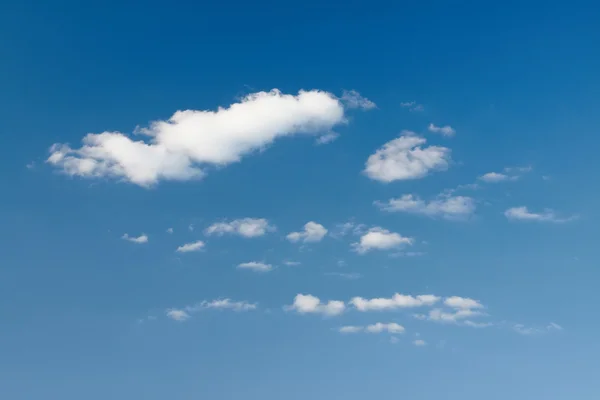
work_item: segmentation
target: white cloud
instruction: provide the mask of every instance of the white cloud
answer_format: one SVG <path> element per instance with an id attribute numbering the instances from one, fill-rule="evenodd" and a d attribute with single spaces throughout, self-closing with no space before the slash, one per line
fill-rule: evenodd
<path id="1" fill-rule="evenodd" d="M 190 316 L 186 311 L 179 309 L 168 309 L 166 313 L 167 317 L 176 321 L 182 322 L 190 318 Z"/>
<path id="2" fill-rule="evenodd" d="M 458 309 L 472 309 L 474 308 L 479 309 L 484 307 L 479 301 L 469 298 L 465 298 L 457 296 L 452 296 L 445 299 L 444 302 L 446 306 Z"/>
<path id="3" fill-rule="evenodd" d="M 147 243 L 149 239 L 147 235 L 143 234 L 137 237 L 135 237 L 129 236 L 126 232 L 121 238 L 128 241 L 139 244 Z"/>
<path id="4" fill-rule="evenodd" d="M 335 132 L 330 132 L 320 136 L 316 139 L 315 140 L 315 144 L 320 145 L 322 145 L 330 143 L 338 139 L 339 138 L 339 134 Z"/>
<path id="5" fill-rule="evenodd" d="M 169 228 L 165 231 L 169 234 L 172 234 L 174 232 L 173 228 Z"/>
<path id="6" fill-rule="evenodd" d="M 318 297 L 313 296 L 309 294 L 307 295 L 297 294 L 292 305 L 285 308 L 288 310 L 292 310 L 302 314 L 312 313 L 321 314 L 328 316 L 333 316 L 341 314 L 345 311 L 345 305 L 343 301 L 330 300 L 326 303 L 321 301 Z"/>
<path id="7" fill-rule="evenodd" d="M 377 333 L 386 332 L 396 334 L 404 333 L 405 329 L 404 327 L 396 323 L 384 323 L 378 322 L 378 323 L 367 326 L 365 330 L 370 333 Z"/>
<path id="8" fill-rule="evenodd" d="M 485 323 L 481 322 L 476 322 L 469 320 L 465 320 L 463 323 L 463 325 L 475 328 L 484 328 L 493 326 L 494 324 L 489 322 Z"/>
<path id="9" fill-rule="evenodd" d="M 358 109 L 368 110 L 376 108 L 376 104 L 370 100 L 364 97 L 354 90 L 349 90 L 351 91 L 344 90 L 342 95 L 341 100 L 346 106 L 346 107 L 351 109 L 360 108 Z"/>
<path id="10" fill-rule="evenodd" d="M 490 172 L 479 177 L 478 179 L 488 183 L 495 183 L 507 181 L 512 180 L 517 180 L 519 176 L 510 176 L 502 173 Z"/>
<path id="11" fill-rule="evenodd" d="M 429 311 L 428 315 L 418 314 L 414 316 L 418 319 L 427 320 L 436 322 L 447 323 L 457 323 L 468 318 L 471 318 L 486 315 L 479 311 L 475 311 L 471 309 L 459 309 L 451 311 L 445 311 L 441 309 L 437 308 Z"/>
<path id="12" fill-rule="evenodd" d="M 382 210 L 390 212 L 402 212 L 425 215 L 431 217 L 442 217 L 448 219 L 459 219 L 467 217 L 473 214 L 477 208 L 475 202 L 471 197 L 461 196 L 438 196 L 437 199 L 427 202 L 412 194 L 406 194 L 399 198 L 391 199 L 386 202 L 375 201 L 374 204 Z"/>
<path id="13" fill-rule="evenodd" d="M 361 236 L 359 242 L 352 244 L 354 250 L 360 254 L 363 254 L 371 250 L 388 250 L 400 247 L 406 245 L 411 245 L 414 243 L 414 239 L 409 237 L 404 237 L 397 233 L 389 231 L 380 227 L 370 228 L 368 232 Z"/>
<path id="14" fill-rule="evenodd" d="M 204 250 L 205 244 L 203 241 L 199 240 L 198 241 L 190 243 L 188 243 L 178 247 L 175 251 L 183 253 L 186 252 L 192 252 Z"/>
<path id="15" fill-rule="evenodd" d="M 292 242 L 296 242 L 301 241 L 306 243 L 309 242 L 317 242 L 322 240 L 328 231 L 324 226 L 316 222 L 310 221 L 304 225 L 303 231 L 290 233 L 287 235 L 287 239 Z"/>
<path id="16" fill-rule="evenodd" d="M 205 231 L 205 235 L 211 235 L 236 234 L 248 238 L 252 238 L 262 236 L 269 232 L 273 232 L 277 229 L 273 226 L 269 225 L 268 220 L 264 219 L 250 218 L 244 218 L 231 221 L 232 222 L 222 222 L 216 223 L 208 227 Z"/>
<path id="17" fill-rule="evenodd" d="M 364 332 L 369 333 L 379 333 L 386 332 L 392 334 L 401 334 L 405 332 L 405 328 L 397 323 L 383 323 L 379 322 L 366 326 L 344 326 L 338 329 L 339 332 L 344 334 Z"/>
<path id="18" fill-rule="evenodd" d="M 345 236 L 349 234 L 358 235 L 362 235 L 366 230 L 366 225 L 356 223 L 352 221 L 348 221 L 348 222 L 337 224 L 334 231 L 330 233 L 330 237 L 331 236 L 338 239 Z"/>
<path id="19" fill-rule="evenodd" d="M 67 174 L 90 178 L 108 177 L 128 181 L 141 186 L 150 186 L 162 180 L 186 180 L 203 178 L 207 166 L 220 167 L 240 161 L 243 157 L 266 147 L 279 138 L 299 134 L 317 134 L 330 131 L 335 125 L 345 122 L 344 109 L 339 99 L 329 93 L 317 90 L 301 91 L 296 95 L 284 94 L 275 89 L 269 92 L 261 92 L 250 94 L 237 103 L 215 110 L 190 110 L 178 111 L 165 121 L 154 121 L 148 128 L 136 129 L 135 134 L 142 135 L 149 139 L 136 141 L 121 132 L 107 132 L 85 135 L 82 148 L 74 149 L 65 144 L 56 144 L 51 147 L 48 162 Z"/>
<path id="20" fill-rule="evenodd" d="M 426 342 L 424 340 L 418 339 L 413 341 L 413 344 L 418 347 L 426 346 Z"/>
<path id="21" fill-rule="evenodd" d="M 532 221 L 545 222 L 562 223 L 571 221 L 577 218 L 573 216 L 565 218 L 561 218 L 557 217 L 554 211 L 550 209 L 547 209 L 540 213 L 530 212 L 527 207 L 523 206 L 518 207 L 514 207 L 506 210 L 504 214 L 508 219 L 513 220 Z"/>
<path id="22" fill-rule="evenodd" d="M 249 311 L 254 310 L 258 307 L 256 303 L 250 303 L 246 301 L 234 301 L 228 298 L 218 299 L 210 301 L 203 301 L 197 305 L 185 307 L 190 312 L 195 312 L 207 309 L 229 310 L 236 311 Z"/>
<path id="23" fill-rule="evenodd" d="M 351 333 L 357 333 L 363 331 L 364 327 L 360 326 L 343 326 L 338 329 L 339 332 L 342 333 L 346 334 Z"/>
<path id="24" fill-rule="evenodd" d="M 287 266 L 297 266 L 301 264 L 301 263 L 297 261 L 293 261 L 287 260 L 289 261 L 284 261 L 284 264 Z"/>
<path id="25" fill-rule="evenodd" d="M 448 169 L 451 159 L 450 155 L 451 150 L 445 147 L 433 146 L 423 148 L 420 146 L 426 143 L 426 139 L 415 135 L 411 132 L 403 131 L 400 137 L 385 144 L 369 157 L 363 172 L 372 179 L 387 183 L 398 180 L 406 180 L 423 178 L 432 171 L 439 171 Z"/>
<path id="26" fill-rule="evenodd" d="M 563 329 L 561 326 L 555 323 L 551 323 L 544 328 L 538 327 L 527 327 L 522 324 L 517 324 L 513 325 L 512 329 L 516 332 L 522 335 L 538 335 L 554 331 L 562 331 Z"/>
<path id="27" fill-rule="evenodd" d="M 448 125 L 441 127 L 442 126 L 437 126 L 432 123 L 430 123 L 427 129 L 431 132 L 440 134 L 447 137 L 451 137 L 455 135 L 456 131 L 452 127 Z"/>
<path id="28" fill-rule="evenodd" d="M 333 272 L 328 272 L 324 274 L 327 276 L 334 276 L 350 280 L 354 280 L 362 278 L 362 275 L 358 273 L 351 273 Z"/>
<path id="29" fill-rule="evenodd" d="M 258 262 L 252 261 L 250 262 L 242 263 L 238 265 L 239 270 L 240 269 L 247 269 L 252 270 L 258 272 L 267 272 L 272 270 L 274 266 L 262 262 Z"/>
<path id="30" fill-rule="evenodd" d="M 424 111 L 424 108 L 422 104 L 417 104 L 416 101 L 412 101 L 408 102 L 401 102 L 400 105 L 403 108 L 407 108 L 412 112 L 420 112 Z"/>
<path id="31" fill-rule="evenodd" d="M 360 297 L 355 297 L 351 299 L 350 304 L 354 306 L 357 310 L 362 312 L 373 311 L 391 310 L 405 308 L 412 308 L 426 306 L 432 306 L 440 300 L 440 297 L 433 295 L 419 295 L 414 297 L 410 295 L 405 295 L 397 293 L 390 298 L 377 298 L 367 299 Z"/>

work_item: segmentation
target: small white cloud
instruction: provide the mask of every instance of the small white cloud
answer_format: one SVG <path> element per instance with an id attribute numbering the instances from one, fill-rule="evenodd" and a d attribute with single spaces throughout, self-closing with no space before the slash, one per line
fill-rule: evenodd
<path id="1" fill-rule="evenodd" d="M 320 145 L 322 145 L 330 143 L 338 139 L 339 138 L 339 134 L 334 132 L 330 132 L 316 138 L 315 140 L 315 144 Z"/>
<path id="2" fill-rule="evenodd" d="M 126 232 L 121 238 L 130 242 L 140 244 L 147 243 L 149 239 L 147 235 L 143 234 L 137 237 L 135 237 L 129 236 Z"/>
<path id="3" fill-rule="evenodd" d="M 445 311 L 441 309 L 438 308 L 430 310 L 428 314 L 418 314 L 414 315 L 417 319 L 443 323 L 458 323 L 469 318 L 472 318 L 480 316 L 484 316 L 485 314 L 479 311 L 475 311 L 471 309 L 459 309 L 451 311 Z"/>
<path id="4" fill-rule="evenodd" d="M 451 137 L 455 135 L 456 131 L 451 126 L 447 125 L 442 127 L 443 126 L 437 126 L 432 123 L 430 123 L 428 127 L 428 130 L 433 133 L 438 133 L 442 135 L 447 137 Z"/>
<path id="5" fill-rule="evenodd" d="M 425 341 L 421 339 L 416 339 L 418 340 L 414 340 L 413 343 L 415 346 L 420 347 L 426 346 L 426 342 Z"/>
<path id="6" fill-rule="evenodd" d="M 547 326 L 547 330 L 552 331 L 552 330 L 561 331 L 563 330 L 563 327 L 553 322 L 552 322 Z"/>
<path id="7" fill-rule="evenodd" d="M 301 241 L 305 243 L 312 242 L 316 242 L 320 241 L 324 238 L 328 231 L 324 226 L 318 223 L 311 221 L 304 225 L 304 229 L 299 232 L 292 232 L 287 235 L 287 239 L 291 242 L 296 242 Z"/>
<path id="8" fill-rule="evenodd" d="M 374 324 L 367 326 L 365 330 L 370 333 L 376 333 L 387 332 L 393 334 L 399 334 L 404 333 L 405 329 L 404 327 L 396 323 L 383 323 L 379 322 Z"/>
<path id="9" fill-rule="evenodd" d="M 272 270 L 273 269 L 272 265 L 261 262 L 258 262 L 252 261 L 250 262 L 242 263 L 237 266 L 240 269 L 246 269 L 251 270 L 257 272 L 267 272 Z"/>
<path id="10" fill-rule="evenodd" d="M 351 273 L 333 272 L 328 272 L 324 274 L 327 276 L 334 276 L 350 280 L 354 280 L 362 278 L 362 275 L 358 273 Z"/>
<path id="11" fill-rule="evenodd" d="M 457 296 L 452 296 L 445 299 L 444 303 L 446 306 L 458 309 L 479 309 L 485 307 L 478 301 L 470 298 L 466 298 Z"/>
<path id="12" fill-rule="evenodd" d="M 348 109 L 354 109 L 358 108 L 359 109 L 368 110 L 376 108 L 376 104 L 370 100 L 364 97 L 354 90 L 349 90 L 351 91 L 344 90 L 342 95 L 341 100 L 345 105 Z"/>
<path id="13" fill-rule="evenodd" d="M 438 146 L 420 147 L 426 143 L 426 139 L 415 135 L 413 132 L 403 131 L 400 137 L 385 144 L 369 157 L 363 172 L 371 179 L 387 183 L 399 180 L 406 180 L 423 178 L 433 171 L 442 171 L 448 169 L 451 158 L 450 156 L 451 150 L 447 148 Z"/>
<path id="14" fill-rule="evenodd" d="M 345 236 L 349 234 L 357 235 L 361 235 L 365 233 L 366 229 L 366 225 L 353 222 L 354 221 L 347 221 L 349 222 L 341 223 L 336 225 L 334 231 L 330 233 L 330 237 L 331 236 L 338 239 Z"/>
<path id="15" fill-rule="evenodd" d="M 166 313 L 167 317 L 176 321 L 181 322 L 182 322 L 190 318 L 190 316 L 185 310 L 177 309 L 168 309 Z"/>
<path id="16" fill-rule="evenodd" d="M 416 101 L 412 101 L 408 102 L 401 102 L 400 105 L 403 108 L 407 108 L 411 112 L 420 112 L 424 111 L 424 108 L 422 104 L 417 104 Z"/>
<path id="17" fill-rule="evenodd" d="M 284 261 L 284 265 L 289 266 L 296 266 L 301 265 L 301 263 L 297 261 L 293 261 L 287 260 L 289 261 Z"/>
<path id="18" fill-rule="evenodd" d="M 188 252 L 192 252 L 204 250 L 205 244 L 203 241 L 199 240 L 198 241 L 190 243 L 188 243 L 178 247 L 175 251 L 183 253 Z"/>
<path id="19" fill-rule="evenodd" d="M 355 297 L 351 299 L 350 304 L 355 307 L 359 311 L 363 312 L 374 311 L 380 311 L 407 308 L 412 308 L 426 306 L 432 306 L 440 300 L 440 297 L 433 295 L 422 295 L 414 296 L 397 293 L 390 298 L 377 298 L 367 299 L 360 297 Z"/>
<path id="20" fill-rule="evenodd" d="M 26 163 L 26 168 L 29 169 L 34 169 L 36 165 L 34 161 L 31 162 L 27 164 Z"/>
<path id="21" fill-rule="evenodd" d="M 494 324 L 489 322 L 485 323 L 481 322 L 476 322 L 469 320 L 465 320 L 463 323 L 463 325 L 475 328 L 484 328 L 493 326 Z"/>
<path id="22" fill-rule="evenodd" d="M 169 234 L 172 234 L 174 232 L 173 228 L 169 228 L 165 231 Z"/>
<path id="23" fill-rule="evenodd" d="M 359 242 L 352 244 L 353 249 L 360 254 L 364 254 L 369 251 L 374 250 L 388 250 L 398 248 L 407 245 L 411 245 L 414 243 L 414 239 L 409 237 L 404 237 L 397 233 L 378 227 L 370 228 L 368 232 L 361 236 Z"/>
<path id="24" fill-rule="evenodd" d="M 231 221 L 232 222 L 219 222 L 210 226 L 205 230 L 205 234 L 209 236 L 211 235 L 236 234 L 248 238 L 252 238 L 262 236 L 269 232 L 273 232 L 277 229 L 268 223 L 268 220 L 261 218 L 260 219 L 254 218 L 244 218 Z"/>
<path id="25" fill-rule="evenodd" d="M 338 332 L 346 334 L 363 332 L 370 333 L 381 333 L 386 332 L 392 334 L 401 334 L 405 332 L 405 328 L 397 323 L 383 323 L 379 322 L 366 326 L 344 326 L 338 329 Z"/>
<path id="26" fill-rule="evenodd" d="M 228 298 L 223 299 L 218 299 L 210 301 L 202 301 L 201 303 L 191 306 L 185 308 L 190 312 L 196 312 L 207 309 L 228 310 L 239 312 L 257 310 L 257 303 L 250 303 L 246 301 L 234 301 Z"/>
<path id="27" fill-rule="evenodd" d="M 488 183 L 494 183 L 501 182 L 518 179 L 518 177 L 516 176 L 509 176 L 503 173 L 489 172 L 479 177 L 478 179 Z"/>
<path id="28" fill-rule="evenodd" d="M 183 181 L 202 178 L 209 167 L 221 167 L 241 161 L 245 157 L 267 147 L 279 138 L 301 134 L 318 134 L 331 131 L 334 126 L 345 123 L 344 108 L 340 100 L 333 94 L 317 90 L 301 91 L 296 95 L 284 94 L 275 89 L 270 91 L 250 94 L 228 107 L 220 107 L 216 110 L 184 110 L 175 112 L 169 119 L 152 122 L 148 128 L 138 128 L 134 133 L 148 138 L 148 140 L 135 140 L 121 132 L 90 133 L 82 139 L 82 147 L 74 149 L 65 144 L 56 144 L 51 147 L 47 162 L 69 175 L 87 178 L 98 178 L 105 177 L 123 180 L 145 187 L 151 186 L 162 180 L 174 180 Z"/>
<path id="29" fill-rule="evenodd" d="M 374 204 L 382 210 L 390 212 L 401 212 L 425 215 L 431 217 L 442 217 L 448 219 L 463 219 L 473 214 L 477 208 L 475 202 L 471 197 L 461 196 L 438 196 L 437 199 L 427 202 L 412 194 L 407 194 L 397 198 L 390 199 L 386 202 L 375 201 Z"/>
<path id="30" fill-rule="evenodd" d="M 345 305 L 343 301 L 330 300 L 326 303 L 321 301 L 318 297 L 313 296 L 309 294 L 307 295 L 297 294 L 292 305 L 285 307 L 288 310 L 295 311 L 301 314 L 313 313 L 316 314 L 322 314 L 328 316 L 333 316 L 341 314 L 345 311 Z"/>
<path id="31" fill-rule="evenodd" d="M 339 332 L 344 334 L 357 333 L 363 331 L 364 328 L 361 326 L 343 326 L 338 329 Z"/>
<path id="32" fill-rule="evenodd" d="M 508 219 L 513 220 L 530 221 L 545 222 L 562 223 L 571 221 L 577 218 L 573 216 L 565 218 L 559 218 L 552 209 L 547 209 L 540 213 L 530 212 L 526 206 L 522 206 L 520 207 L 514 207 L 509 209 L 505 211 L 505 215 Z"/>

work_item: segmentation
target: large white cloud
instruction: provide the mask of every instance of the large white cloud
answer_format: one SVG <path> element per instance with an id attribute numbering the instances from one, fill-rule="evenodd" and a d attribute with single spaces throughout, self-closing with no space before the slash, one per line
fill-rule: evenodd
<path id="1" fill-rule="evenodd" d="M 474 213 L 476 208 L 475 202 L 471 197 L 461 196 L 441 196 L 431 201 L 427 202 L 416 196 L 409 193 L 398 198 L 391 199 L 386 202 L 376 201 L 374 204 L 384 211 L 393 212 L 403 212 L 416 214 L 420 214 L 432 217 L 440 216 L 447 219 L 459 219 L 467 217 Z"/>
<path id="2" fill-rule="evenodd" d="M 340 100 L 330 93 L 318 90 L 301 91 L 296 95 L 284 94 L 275 89 L 270 91 L 251 94 L 226 108 L 219 108 L 215 111 L 207 110 L 179 110 L 166 121 L 153 121 L 148 128 L 138 129 L 133 133 L 146 139 L 135 140 L 121 132 L 105 132 L 87 135 L 82 139 L 83 145 L 79 148 L 72 148 L 66 144 L 55 144 L 47 161 L 68 174 L 86 177 L 106 177 L 120 179 L 144 186 L 150 186 L 161 180 L 185 180 L 202 178 L 207 166 L 224 166 L 241 160 L 245 155 L 264 148 L 278 138 L 298 134 L 320 134 L 328 132 L 336 125 L 344 122 L 344 108 Z"/>
<path id="3" fill-rule="evenodd" d="M 400 137 L 386 143 L 367 159 L 365 168 L 363 172 L 372 179 L 384 182 L 390 182 L 398 180 L 405 180 L 422 178 L 429 174 L 430 171 L 445 170 L 449 167 L 451 150 L 445 147 L 435 146 L 421 147 L 426 143 L 426 139 L 415 135 L 412 131 L 403 131 Z"/>
<path id="4" fill-rule="evenodd" d="M 411 245 L 414 243 L 414 239 L 409 237 L 404 237 L 397 233 L 379 227 L 375 227 L 370 229 L 364 234 L 360 238 L 359 242 L 353 243 L 352 246 L 357 253 L 362 254 L 372 250 L 388 250 L 400 247 L 406 245 Z"/>

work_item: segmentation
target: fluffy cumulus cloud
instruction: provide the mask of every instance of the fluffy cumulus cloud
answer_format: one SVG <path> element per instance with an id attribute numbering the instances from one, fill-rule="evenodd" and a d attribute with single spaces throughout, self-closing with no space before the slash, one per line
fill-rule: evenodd
<path id="1" fill-rule="evenodd" d="M 204 242 L 200 240 L 194 242 L 188 243 L 178 247 L 175 251 L 182 253 L 191 252 L 195 252 L 203 250 L 205 246 Z"/>
<path id="2" fill-rule="evenodd" d="M 257 272 L 266 272 L 270 271 L 274 268 L 271 264 L 267 264 L 263 262 L 262 262 L 250 261 L 252 262 L 247 262 L 239 264 L 237 267 L 239 269 L 245 269 Z"/>
<path id="3" fill-rule="evenodd" d="M 220 167 L 240 161 L 243 157 L 266 147 L 279 138 L 299 134 L 319 134 L 330 131 L 334 126 L 344 122 L 344 108 L 341 101 L 330 93 L 317 90 L 301 91 L 296 95 L 285 94 L 275 90 L 250 94 L 228 107 L 215 110 L 188 110 L 178 111 L 167 120 L 154 121 L 148 128 L 137 129 L 134 133 L 139 140 L 120 132 L 91 133 L 82 138 L 82 147 L 72 148 L 66 144 L 56 144 L 51 147 L 48 162 L 69 175 L 90 178 L 107 177 L 126 181 L 142 186 L 150 186 L 162 180 L 189 180 L 202 178 L 208 166 Z"/>
<path id="4" fill-rule="evenodd" d="M 458 309 L 480 309 L 485 307 L 478 301 L 470 298 L 466 298 L 457 296 L 453 296 L 445 298 L 444 302 L 446 306 Z"/>
<path id="5" fill-rule="evenodd" d="M 366 110 L 368 110 L 376 108 L 376 104 L 370 100 L 364 97 L 354 90 L 344 90 L 341 99 L 344 104 L 345 104 L 347 108 L 356 108 Z"/>
<path id="6" fill-rule="evenodd" d="M 431 306 L 439 302 L 440 297 L 433 295 L 422 295 L 414 296 L 397 293 L 390 298 L 374 298 L 368 299 L 361 297 L 355 297 L 350 300 L 350 304 L 357 310 L 362 312 L 375 311 L 380 311 L 420 307 L 427 306 Z"/>
<path id="7" fill-rule="evenodd" d="M 128 235 L 126 232 L 121 238 L 125 240 L 129 241 L 133 243 L 140 244 L 147 243 L 149 239 L 147 235 L 143 234 L 137 237 Z"/>
<path id="8" fill-rule="evenodd" d="M 345 326 L 341 327 L 338 331 L 345 334 L 354 333 L 364 332 L 369 333 L 382 333 L 386 332 L 392 334 L 401 334 L 405 332 L 405 328 L 403 326 L 396 323 L 383 323 L 379 322 L 377 323 L 365 326 Z"/>
<path id="9" fill-rule="evenodd" d="M 432 123 L 430 123 L 427 129 L 431 132 L 443 135 L 443 136 L 450 137 L 454 136 L 456 132 L 452 127 L 448 125 L 444 126 L 437 126 Z"/>
<path id="10" fill-rule="evenodd" d="M 252 238 L 262 236 L 269 232 L 272 232 L 276 230 L 275 226 L 269 224 L 268 220 L 260 218 L 244 218 L 231 221 L 232 222 L 219 222 L 210 226 L 205 230 L 205 234 L 209 236 L 212 235 L 216 235 L 233 234 L 248 238 Z"/>
<path id="11" fill-rule="evenodd" d="M 414 239 L 409 237 L 405 237 L 397 233 L 379 227 L 375 227 L 370 229 L 364 234 L 360 238 L 358 242 L 352 244 L 353 249 L 360 254 L 366 253 L 372 250 L 386 250 L 395 249 L 407 245 L 411 245 L 414 243 Z"/>
<path id="12" fill-rule="evenodd" d="M 420 137 L 409 131 L 403 131 L 400 137 L 385 144 L 367 159 L 365 168 L 363 172 L 372 179 L 387 183 L 399 180 L 406 180 L 423 178 L 432 171 L 439 171 L 448 169 L 451 158 L 450 156 L 451 150 L 445 147 L 435 146 L 421 147 L 426 143 L 426 139 Z"/>
<path id="13" fill-rule="evenodd" d="M 288 310 L 297 312 L 301 314 L 321 314 L 327 316 L 333 316 L 338 315 L 344 312 L 346 307 L 344 301 L 331 300 L 327 302 L 323 302 L 317 297 L 311 295 L 297 294 L 292 305 L 285 307 Z"/>
<path id="14" fill-rule="evenodd" d="M 416 314 L 415 317 L 421 320 L 426 320 L 441 323 L 446 323 L 459 324 L 476 328 L 491 326 L 490 323 L 475 322 L 470 319 L 488 315 L 481 311 L 484 307 L 479 301 L 470 298 L 455 296 L 444 298 L 443 304 L 450 309 L 435 308 L 431 310 L 426 314 Z"/>
<path id="15" fill-rule="evenodd" d="M 320 241 L 324 238 L 328 231 L 324 226 L 318 223 L 311 221 L 304 225 L 303 230 L 299 232 L 292 232 L 287 235 L 287 239 L 292 242 L 316 242 Z"/>
<path id="16" fill-rule="evenodd" d="M 545 222 L 562 223 L 571 221 L 577 218 L 576 216 L 564 217 L 558 217 L 554 211 L 550 209 L 547 209 L 542 212 L 537 213 L 529 211 L 527 207 L 523 206 L 511 208 L 505 211 L 505 215 L 508 219 L 513 220 L 528 221 Z"/>
<path id="17" fill-rule="evenodd" d="M 442 217 L 448 219 L 461 219 L 470 216 L 475 212 L 476 206 L 475 202 L 471 197 L 461 196 L 439 196 L 434 200 L 427 202 L 416 196 L 409 193 L 398 198 L 391 199 L 386 202 L 375 201 L 374 204 L 384 211 L 393 212 L 401 212 L 425 215 L 431 217 Z"/>

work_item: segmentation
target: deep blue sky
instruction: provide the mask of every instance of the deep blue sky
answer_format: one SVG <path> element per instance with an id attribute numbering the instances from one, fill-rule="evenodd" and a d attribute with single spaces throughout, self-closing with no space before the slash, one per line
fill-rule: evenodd
<path id="1" fill-rule="evenodd" d="M 221 5 L 198 2 L 5 2 L 0 3 L 0 165 L 5 187 L 0 198 L 0 398 L 12 399 L 335 399 L 339 398 L 474 399 L 541 398 L 552 400 L 597 398 L 598 321 L 597 266 L 600 99 L 600 8 L 594 2 L 438 1 L 406 2 L 227 2 Z M 120 132 L 129 136 L 135 127 L 170 118 L 176 110 L 216 110 L 241 101 L 242 96 L 276 88 L 286 95 L 316 89 L 341 97 L 344 90 L 355 90 L 378 106 L 370 110 L 345 108 L 347 123 L 334 126 L 340 138 L 322 147 L 306 136 L 279 139 L 263 150 L 243 156 L 240 162 L 209 168 L 204 180 L 160 181 L 148 188 L 111 177 L 71 177 L 46 161 L 53 143 L 68 143 L 76 150 L 87 133 Z M 432 171 L 424 177 L 383 183 L 362 173 L 369 156 L 404 130 L 411 130 L 431 144 L 452 149 L 452 161 L 446 171 Z M 409 295 L 432 294 L 476 299 L 485 306 L 487 328 L 419 320 L 412 314 L 429 312 L 428 308 L 359 312 L 347 302 L 353 297 L 390 298 L 395 292 Z M 477 208 L 458 220 L 438 214 L 381 211 L 372 203 L 411 194 L 431 202 L 444 190 L 475 183 L 478 189 L 459 189 L 453 194 L 470 197 Z M 351 244 L 375 226 L 415 239 L 408 250 L 423 255 L 399 257 L 396 249 L 356 253 Z M 256 238 L 207 235 L 202 231 L 214 222 L 264 217 L 278 229 Z M 365 224 L 362 233 L 302 244 L 289 242 L 285 236 L 312 220 L 335 234 L 339 223 Z M 300 293 L 347 303 L 347 312 L 332 317 L 283 309 Z M 186 322 L 168 318 L 167 310 L 224 298 L 258 304 L 249 312 L 208 309 L 192 313 Z M 402 324 L 404 334 L 338 333 L 340 326 L 366 326 L 377 322 Z M 263 274 L 235 267 L 253 260 L 277 267 Z M 207 245 L 203 252 L 176 253 L 178 246 L 201 240 Z M 519 178 L 491 184 L 478 178 L 491 171 Z M 505 217 L 506 210 L 526 206 L 531 220 Z M 451 126 L 457 133 L 449 138 L 427 130 L 428 125 Z M 132 243 L 120 237 L 147 234 L 148 243 Z M 424 110 L 412 112 L 401 102 L 421 104 Z"/>

